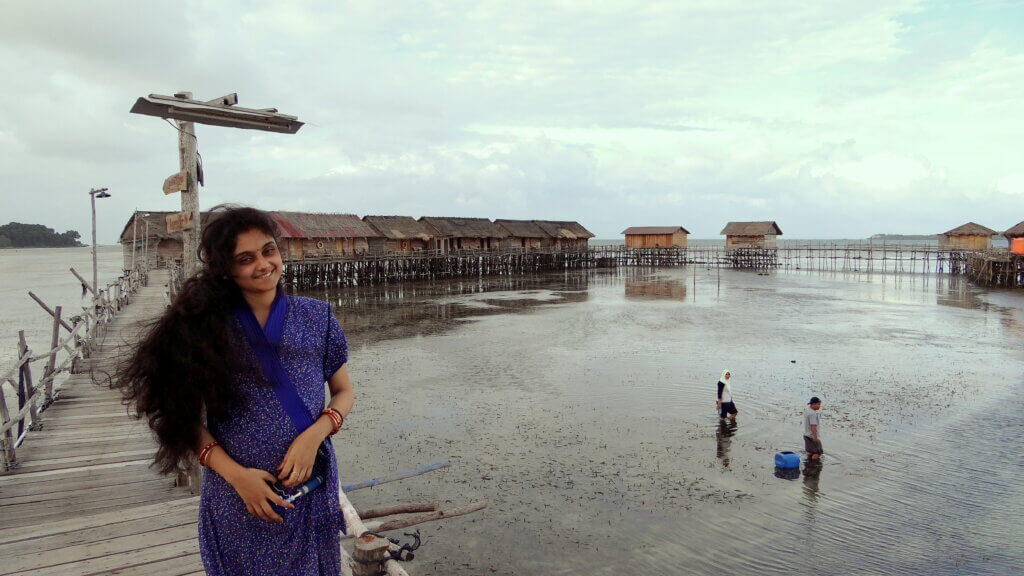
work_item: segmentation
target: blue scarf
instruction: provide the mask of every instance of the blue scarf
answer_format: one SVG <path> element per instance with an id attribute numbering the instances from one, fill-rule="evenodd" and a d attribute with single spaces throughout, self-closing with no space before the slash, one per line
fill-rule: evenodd
<path id="1" fill-rule="evenodd" d="M 249 306 L 244 304 L 234 309 L 234 316 L 239 320 L 245 337 L 254 352 L 264 375 L 271 385 L 275 395 L 296 429 L 300 434 L 313 424 L 315 419 L 301 400 L 280 359 L 278 348 L 281 342 L 287 310 L 287 300 L 282 291 L 278 288 L 265 325 L 262 329 Z M 328 454 L 326 447 L 322 444 L 318 450 L 314 473 L 304 484 L 287 493 L 279 483 L 273 487 L 289 503 L 320 486 L 326 479 L 325 465 Z"/>
<path id="2" fill-rule="evenodd" d="M 271 385 L 275 395 L 299 433 L 307 429 L 315 420 L 303 403 L 289 377 L 280 359 L 278 348 L 282 339 L 287 308 L 287 300 L 282 291 L 278 289 L 264 327 L 260 327 L 259 323 L 249 306 L 244 304 L 235 309 L 235 317 L 240 321 L 244 334 L 256 356 L 265 377 Z"/>

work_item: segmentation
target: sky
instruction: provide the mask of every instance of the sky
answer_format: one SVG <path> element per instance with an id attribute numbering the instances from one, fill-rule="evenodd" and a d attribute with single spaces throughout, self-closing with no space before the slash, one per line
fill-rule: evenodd
<path id="1" fill-rule="evenodd" d="M 199 201 L 203 210 L 224 201 L 274 210 L 390 215 L 577 220 L 600 238 L 617 238 L 626 227 L 682 225 L 696 238 L 716 238 L 727 221 L 775 220 L 787 238 L 864 238 L 876 233 L 937 234 L 972 220 L 1001 232 L 1024 219 L 1024 0 L 926 1 L 913 0 L 795 1 L 435 1 L 145 2 L 0 0 L 0 179 L 0 224 L 16 221 L 90 234 L 89 189 L 107 187 L 113 197 L 97 201 L 98 241 L 113 244 L 133 211 L 179 210 L 179 194 L 163 195 L 162 181 L 178 170 L 177 131 L 163 119 L 128 113 L 138 96 L 189 91 L 202 101 L 237 92 L 240 106 L 278 109 L 307 123 L 294 135 L 196 125 L 205 178 Z"/>

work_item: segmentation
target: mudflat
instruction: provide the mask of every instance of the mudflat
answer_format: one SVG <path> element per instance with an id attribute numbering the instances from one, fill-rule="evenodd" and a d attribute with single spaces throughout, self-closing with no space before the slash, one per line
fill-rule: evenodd
<path id="1" fill-rule="evenodd" d="M 336 440 L 343 484 L 450 458 L 454 464 L 444 471 L 350 494 L 357 507 L 433 498 L 458 504 L 486 498 L 492 504 L 483 512 L 420 527 L 425 542 L 408 570 L 417 575 L 770 573 L 1015 574 L 1024 563 L 1018 535 L 1024 530 L 1024 487 L 1019 450 L 1024 408 L 1024 293 L 977 290 L 958 277 L 915 274 L 757 273 L 684 267 L 670 270 L 624 269 L 335 289 L 306 294 L 330 300 L 350 340 L 350 368 L 357 391 L 356 406 Z M 788 475 L 775 473 L 773 457 L 778 450 L 802 451 L 802 412 L 810 395 L 822 397 L 823 462 Z M 739 415 L 735 425 L 721 425 L 714 410 L 715 382 L 728 367 Z"/>

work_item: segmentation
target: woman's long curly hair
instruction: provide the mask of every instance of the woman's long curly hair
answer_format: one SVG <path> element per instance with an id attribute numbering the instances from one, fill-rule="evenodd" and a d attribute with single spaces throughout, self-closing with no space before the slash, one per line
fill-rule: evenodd
<path id="1" fill-rule="evenodd" d="M 277 227 L 269 214 L 253 208 L 222 205 L 213 208 L 203 226 L 199 255 L 202 269 L 185 281 L 175 300 L 144 336 L 131 356 L 120 367 L 113 386 L 121 390 L 125 403 L 134 406 L 139 416 L 145 416 L 159 443 L 153 465 L 165 474 L 182 468 L 198 444 L 204 411 L 207 419 L 214 420 L 225 414 L 240 397 L 234 385 L 234 375 L 243 368 L 231 329 L 233 310 L 244 301 L 232 275 L 236 240 L 239 234 L 255 229 L 277 239 Z"/>

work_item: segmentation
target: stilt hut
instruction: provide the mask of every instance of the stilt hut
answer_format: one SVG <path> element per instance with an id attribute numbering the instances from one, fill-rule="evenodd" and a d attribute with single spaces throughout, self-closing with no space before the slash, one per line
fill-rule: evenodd
<path id="1" fill-rule="evenodd" d="M 425 223 L 432 232 L 434 249 L 446 253 L 457 250 L 494 250 L 499 248 L 502 240 L 508 237 L 508 231 L 485 218 L 431 217 L 421 217 L 419 221 Z"/>
<path id="2" fill-rule="evenodd" d="M 183 243 L 181 231 L 167 232 L 167 217 L 178 213 L 151 211 L 153 212 L 135 211 L 127 222 L 120 235 L 119 241 L 122 246 L 124 270 L 129 270 L 133 264 L 149 269 L 166 267 L 168 263 L 182 260 L 183 252 Z M 207 213 L 203 212 L 200 217 L 205 219 Z"/>
<path id="3" fill-rule="evenodd" d="M 425 223 L 408 216 L 364 216 L 363 221 L 368 223 L 380 234 L 379 238 L 368 239 L 370 250 L 372 252 L 390 251 L 398 253 L 407 253 L 433 248 L 433 236 L 431 230 Z"/>
<path id="4" fill-rule="evenodd" d="M 726 236 L 726 250 L 742 248 L 773 249 L 777 247 L 776 237 L 783 234 L 781 230 L 775 221 L 757 221 L 753 222 L 728 222 L 720 233 Z"/>
<path id="5" fill-rule="evenodd" d="M 625 247 L 630 248 L 661 248 L 668 247 L 687 248 L 687 237 L 689 233 L 686 229 L 680 226 L 647 226 L 645 227 L 629 227 L 621 233 L 625 235 Z"/>
<path id="6" fill-rule="evenodd" d="M 524 250 L 535 250 L 540 248 L 543 240 L 549 235 L 532 221 L 526 220 L 519 220 L 497 219 L 493 222 L 508 232 L 508 237 L 501 241 L 501 248 L 520 248 Z"/>
<path id="7" fill-rule="evenodd" d="M 1004 232 L 1003 236 L 1006 237 L 1009 243 L 1009 248 L 1011 253 L 1024 255 L 1024 220 L 1016 225 Z"/>
<path id="8" fill-rule="evenodd" d="M 589 238 L 594 238 L 593 234 L 576 221 L 558 221 L 534 220 L 532 221 L 546 233 L 547 238 L 542 239 L 542 247 L 560 250 L 586 250 Z"/>
<path id="9" fill-rule="evenodd" d="M 998 234 L 996 231 L 972 222 L 969 222 L 939 235 L 939 249 L 974 251 L 988 250 L 991 246 L 991 236 Z"/>
<path id="10" fill-rule="evenodd" d="M 279 227 L 282 256 L 286 259 L 320 258 L 339 257 L 368 252 L 370 241 L 383 238 L 371 225 L 352 214 L 328 214 L 278 211 L 269 213 Z"/>

